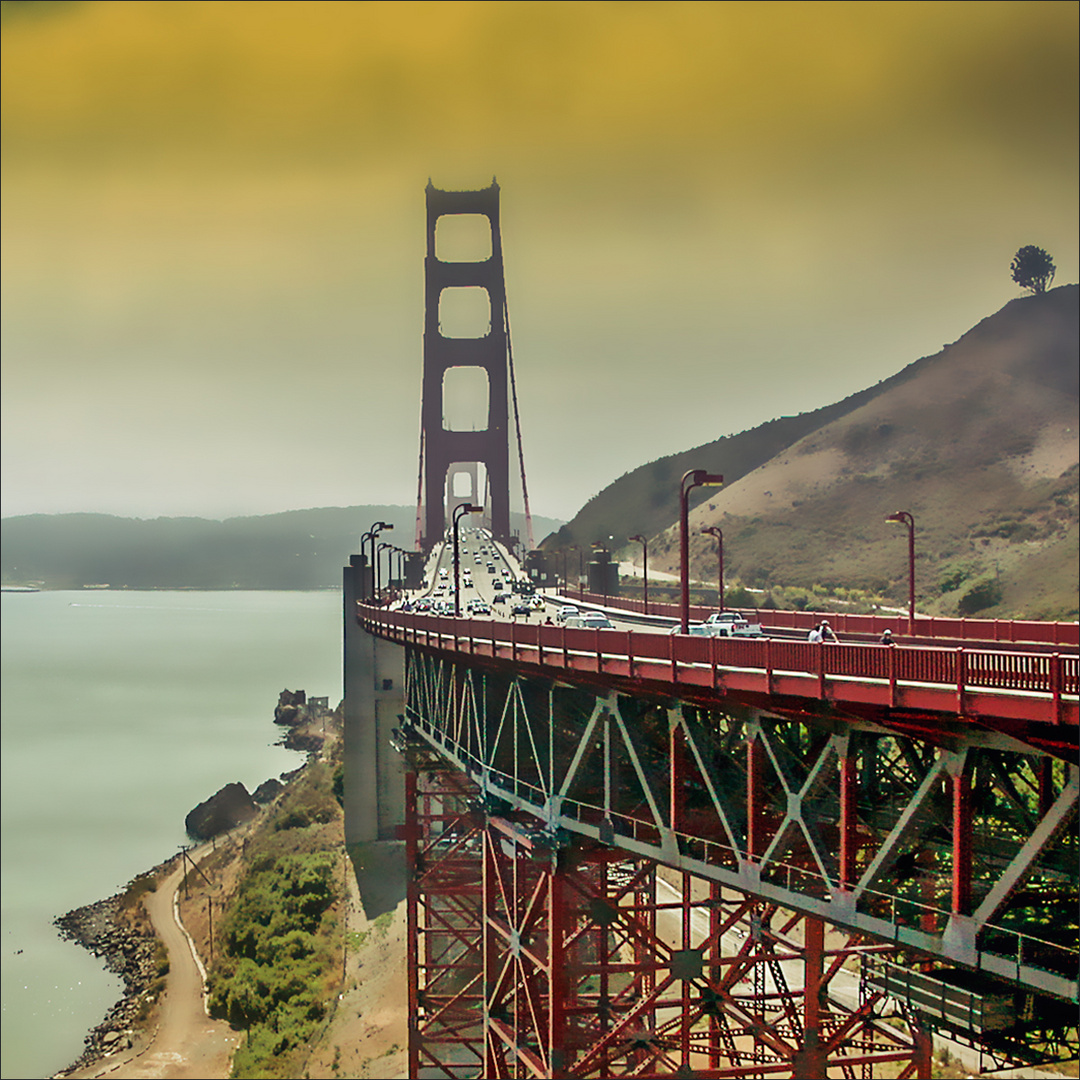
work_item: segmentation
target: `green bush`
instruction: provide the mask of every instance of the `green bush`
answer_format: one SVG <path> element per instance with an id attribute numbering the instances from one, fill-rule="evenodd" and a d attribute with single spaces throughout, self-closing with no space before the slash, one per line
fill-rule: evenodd
<path id="1" fill-rule="evenodd" d="M 1003 591 L 999 582 L 992 579 L 977 584 L 960 598 L 958 605 L 958 611 L 961 616 L 968 616 L 995 606 L 1003 600 Z"/>
<path id="2" fill-rule="evenodd" d="M 249 1031 L 245 1043 L 234 1059 L 233 1076 L 277 1075 L 275 1060 L 285 1075 L 289 1068 L 282 1055 L 307 1043 L 327 1009 L 319 994 L 328 971 L 336 969 L 337 959 L 331 955 L 333 936 L 328 929 L 334 922 L 328 910 L 336 897 L 334 856 L 327 852 L 256 857 L 220 929 L 224 952 L 211 978 L 211 1013 Z"/>

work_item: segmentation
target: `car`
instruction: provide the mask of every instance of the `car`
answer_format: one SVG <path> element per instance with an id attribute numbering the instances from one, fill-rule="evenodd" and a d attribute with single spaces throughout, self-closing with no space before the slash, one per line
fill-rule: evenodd
<path id="1" fill-rule="evenodd" d="M 529 598 L 528 602 L 533 610 L 544 610 L 545 604 L 543 598 L 537 595 L 534 595 Z"/>
<path id="2" fill-rule="evenodd" d="M 503 589 L 503 582 L 497 578 L 492 584 L 493 590 L 499 591 Z"/>
<path id="3" fill-rule="evenodd" d="M 732 637 L 760 637 L 764 636 L 761 624 L 752 624 L 737 612 L 719 612 L 709 616 L 704 625 L 708 627 L 711 636 Z"/>
<path id="4" fill-rule="evenodd" d="M 571 605 L 564 605 L 559 608 L 556 614 L 556 621 L 559 623 L 565 623 L 569 617 L 580 615 L 578 607 Z"/>
<path id="5" fill-rule="evenodd" d="M 533 610 L 530 604 L 525 602 L 518 602 L 513 605 L 511 612 L 514 615 L 522 615 L 529 616 Z"/>
<path id="6" fill-rule="evenodd" d="M 588 612 L 568 617 L 565 624 L 568 628 L 595 628 L 600 629 L 615 628 L 613 623 L 606 616 L 599 612 Z"/>
<path id="7" fill-rule="evenodd" d="M 493 597 L 492 604 L 506 604 L 508 601 L 508 596 L 504 593 L 499 593 Z"/>
<path id="8" fill-rule="evenodd" d="M 710 637 L 717 636 L 710 625 L 703 623 L 697 623 L 695 624 L 690 624 L 687 632 L 689 636 L 706 637 Z M 670 635 L 682 634 L 681 624 L 676 624 L 669 632 Z"/>

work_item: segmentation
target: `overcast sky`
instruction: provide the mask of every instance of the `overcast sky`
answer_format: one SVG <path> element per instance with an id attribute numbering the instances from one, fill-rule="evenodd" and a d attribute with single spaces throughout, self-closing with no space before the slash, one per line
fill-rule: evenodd
<path id="1" fill-rule="evenodd" d="M 1051 251 L 1059 284 L 1077 281 L 1077 3 L 557 3 L 125 2 L 5 5 L 3 32 L 3 514 L 96 510 L 138 516 L 260 513 L 315 506 L 415 500 L 423 317 L 424 189 L 501 185 L 505 266 L 532 510 L 564 518 L 619 474 L 662 455 L 840 399 L 939 349 L 1021 292 L 1009 279 L 1010 257 L 1025 243 Z"/>

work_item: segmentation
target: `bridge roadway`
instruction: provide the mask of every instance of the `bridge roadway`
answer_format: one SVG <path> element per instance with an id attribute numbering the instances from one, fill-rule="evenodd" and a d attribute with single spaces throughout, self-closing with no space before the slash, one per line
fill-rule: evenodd
<path id="1" fill-rule="evenodd" d="M 404 736 L 468 780 L 489 817 L 523 851 L 563 844 L 568 837 L 662 865 L 863 936 L 863 940 L 892 943 L 952 967 L 979 970 L 1021 988 L 1041 1033 L 1074 1024 L 1077 995 L 1077 657 L 1075 650 L 950 647 L 699 638 L 642 628 L 576 629 L 497 618 L 457 618 L 356 605 L 356 622 L 368 635 L 404 647 Z M 490 580 L 466 547 L 476 585 L 461 595 L 491 595 Z M 437 588 L 441 551 L 432 560 L 429 588 Z"/>

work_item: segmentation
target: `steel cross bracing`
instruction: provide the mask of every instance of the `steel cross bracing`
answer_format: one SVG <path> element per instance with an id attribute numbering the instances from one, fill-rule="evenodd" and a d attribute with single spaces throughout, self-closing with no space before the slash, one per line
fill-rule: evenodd
<path id="1" fill-rule="evenodd" d="M 464 663 L 425 649 L 407 649 L 407 724 L 427 745 L 473 780 L 486 802 L 529 815 L 552 836 L 574 835 L 732 887 L 757 898 L 948 962 L 982 970 L 1038 993 L 1042 1018 L 1058 1009 L 1053 999 L 1075 1002 L 1077 986 L 1077 767 L 1022 746 L 989 745 L 977 728 L 967 742 L 953 731 L 941 747 L 875 726 L 831 717 L 774 717 L 750 708 L 706 709 L 697 704 L 591 690 Z"/>
<path id="2" fill-rule="evenodd" d="M 929 1076 L 929 1037 L 912 1012 L 855 981 L 843 962 L 894 953 L 892 947 L 862 942 L 857 936 L 826 934 L 823 923 L 679 874 L 676 889 L 659 879 L 657 864 L 598 843 L 551 844 L 552 835 L 529 814 L 494 814 L 477 787 L 435 755 L 411 752 L 406 842 L 416 870 L 410 883 L 410 1075 L 461 1077 L 877 1076 L 876 1067 L 891 1062 L 896 1076 Z"/>

